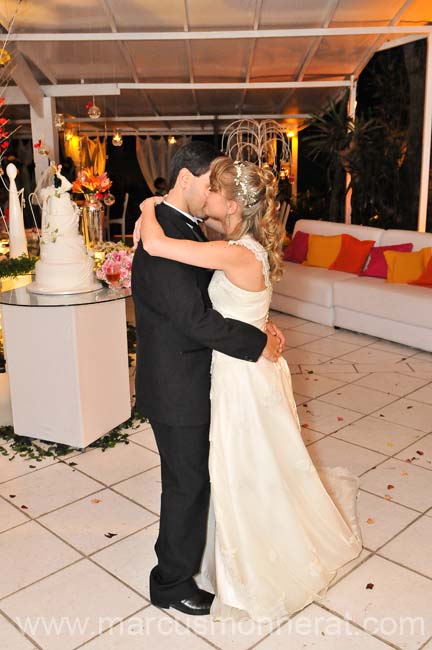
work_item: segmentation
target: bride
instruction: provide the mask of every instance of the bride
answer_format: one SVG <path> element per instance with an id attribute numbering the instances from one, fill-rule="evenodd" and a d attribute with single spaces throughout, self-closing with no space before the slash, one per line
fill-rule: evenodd
<path id="1" fill-rule="evenodd" d="M 292 614 L 324 594 L 339 568 L 361 553 L 361 538 L 356 519 L 356 502 L 358 479 L 342 468 L 316 470 L 303 442 L 287 363 L 282 357 L 275 364 L 262 357 L 254 364 L 213 351 L 212 370 L 210 445 L 209 463 L 212 505 L 209 517 L 207 543 L 197 584 L 216 593 L 210 613 L 216 619 L 249 617 L 258 622 L 274 621 Z M 148 199 L 142 205 L 141 237 L 144 249 L 150 254 L 192 265 L 216 270 L 209 286 L 209 294 L 214 308 L 225 317 L 239 319 L 264 330 L 270 305 L 272 286 L 281 276 L 280 225 L 275 212 L 275 179 L 271 172 L 246 162 L 234 163 L 228 158 L 218 158 L 211 164 L 211 187 L 206 206 L 209 226 L 225 228 L 227 241 L 197 242 L 167 238 L 155 217 L 154 206 L 160 199 Z"/>

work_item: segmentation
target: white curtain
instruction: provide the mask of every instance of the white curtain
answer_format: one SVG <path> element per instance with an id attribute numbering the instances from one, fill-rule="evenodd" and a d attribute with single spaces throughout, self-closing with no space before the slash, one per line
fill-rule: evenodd
<path id="1" fill-rule="evenodd" d="M 182 146 L 191 140 L 191 136 L 185 136 L 178 138 L 175 144 L 169 144 L 163 136 L 158 139 L 148 136 L 142 137 L 136 136 L 136 152 L 138 163 L 144 178 L 150 190 L 154 193 L 155 189 L 153 182 L 157 177 L 163 177 L 168 181 L 168 173 L 170 161 L 175 152 Z"/>

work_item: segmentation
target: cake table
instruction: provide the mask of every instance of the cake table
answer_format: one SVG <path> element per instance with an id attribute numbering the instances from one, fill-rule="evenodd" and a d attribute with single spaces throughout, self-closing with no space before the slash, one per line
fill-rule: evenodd
<path id="1" fill-rule="evenodd" d="M 131 414 L 125 300 L 131 293 L 129 289 L 101 289 L 95 292 L 71 295 L 46 295 L 30 294 L 25 286 L 17 289 L 0 293 L 0 302 L 2 306 L 5 354 L 9 378 L 14 430 L 18 434 L 83 448 L 129 418 Z"/>

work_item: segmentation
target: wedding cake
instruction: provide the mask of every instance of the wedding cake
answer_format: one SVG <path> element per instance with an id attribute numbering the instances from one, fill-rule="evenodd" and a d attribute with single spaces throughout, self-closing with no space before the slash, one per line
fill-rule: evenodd
<path id="1" fill-rule="evenodd" d="M 53 185 L 40 190 L 39 194 L 42 201 L 42 220 L 40 254 L 40 258 L 35 267 L 35 282 L 28 286 L 28 290 L 34 293 L 55 294 L 78 293 L 92 291 L 101 288 L 100 283 L 96 281 L 93 269 L 93 260 L 89 257 L 82 237 L 79 233 L 79 209 L 71 200 L 69 191 L 73 185 L 61 174 L 59 166 L 53 175 Z"/>

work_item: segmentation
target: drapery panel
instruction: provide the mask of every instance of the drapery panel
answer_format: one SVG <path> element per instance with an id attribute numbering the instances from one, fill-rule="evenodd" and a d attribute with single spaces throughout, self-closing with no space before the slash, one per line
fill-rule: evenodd
<path id="1" fill-rule="evenodd" d="M 73 137 L 69 140 L 65 140 L 65 150 L 66 156 L 72 158 L 76 168 L 79 169 L 82 167 L 91 167 L 94 171 L 94 173 L 100 175 L 105 171 L 106 163 L 106 138 L 90 138 L 86 135 L 81 137 Z"/>
<path id="2" fill-rule="evenodd" d="M 170 161 L 175 152 L 182 146 L 191 140 L 191 136 L 184 136 L 177 139 L 176 143 L 170 144 L 165 137 L 156 138 L 149 136 L 140 137 L 136 136 L 136 152 L 138 163 L 144 178 L 150 190 L 154 193 L 155 189 L 153 181 L 158 177 L 164 177 L 168 182 L 168 173 Z"/>

